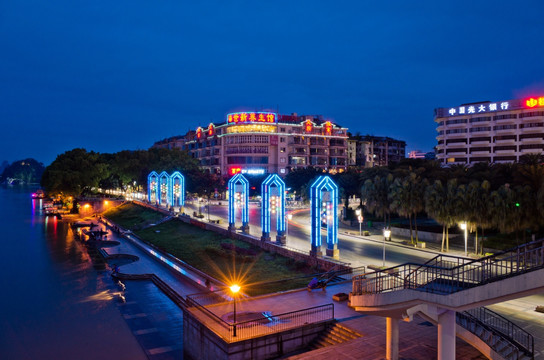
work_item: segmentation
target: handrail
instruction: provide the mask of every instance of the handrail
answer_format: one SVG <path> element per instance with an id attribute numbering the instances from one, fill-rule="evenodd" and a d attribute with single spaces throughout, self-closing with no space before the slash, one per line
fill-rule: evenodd
<path id="1" fill-rule="evenodd" d="M 331 303 L 307 308 L 280 314 L 261 313 L 261 315 L 253 319 L 240 322 L 235 322 L 231 323 L 221 318 L 203 305 L 198 303 L 194 298 L 187 297 L 186 300 L 189 308 L 193 307 L 199 310 L 227 332 L 219 335 L 229 341 L 236 341 L 281 331 L 287 329 L 325 321 L 329 321 L 334 319 L 334 304 Z M 274 326 L 262 326 L 272 324 Z"/>
<path id="2" fill-rule="evenodd" d="M 474 286 L 478 286 L 503 279 L 511 276 L 544 267 L 544 240 L 541 239 L 497 254 L 474 260 L 453 256 L 439 255 L 423 264 L 408 263 L 389 268 L 368 273 L 353 277 L 353 294 L 372 293 L 404 289 L 418 289 L 429 292 L 448 294 Z"/>
<path id="3" fill-rule="evenodd" d="M 457 318 L 459 325 L 464 326 L 459 320 L 461 317 L 478 324 L 508 343 L 510 347 L 514 347 L 522 352 L 526 355 L 534 359 L 534 337 L 523 329 L 499 314 L 485 307 L 481 307 L 457 313 Z M 498 350 L 495 344 L 487 344 L 495 350 Z M 487 339 L 482 338 L 485 342 Z M 471 329 L 467 328 L 471 333 Z"/>

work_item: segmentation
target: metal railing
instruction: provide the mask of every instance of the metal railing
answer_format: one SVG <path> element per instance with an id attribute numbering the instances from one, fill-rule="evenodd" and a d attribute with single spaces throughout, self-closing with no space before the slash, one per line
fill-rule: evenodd
<path id="1" fill-rule="evenodd" d="M 194 300 L 203 301 L 210 300 L 210 296 L 199 296 L 207 294 L 196 294 L 186 298 L 188 308 L 195 308 L 212 320 L 218 327 L 216 333 L 227 341 L 233 342 L 280 332 L 286 330 L 322 322 L 331 321 L 334 319 L 334 303 L 327 304 L 290 312 L 279 314 L 273 314 L 266 312 L 262 312 L 261 315 L 250 320 L 239 322 L 227 322 L 205 306 Z"/>
<path id="2" fill-rule="evenodd" d="M 509 348 L 515 348 L 515 351 L 520 351 L 530 358 L 534 358 L 534 337 L 529 333 L 507 319 L 485 307 L 482 307 L 456 313 L 457 323 L 478 336 L 479 335 L 468 326 L 471 322 L 475 326 L 479 326 L 488 331 L 494 336 L 507 343 Z M 500 348 L 498 342 L 494 341 L 490 342 L 483 331 L 479 336 L 486 343 L 494 350 L 500 353 L 506 350 Z M 466 326 L 464 325 L 462 320 L 466 320 Z"/>
<path id="3" fill-rule="evenodd" d="M 357 295 L 368 293 L 377 293 L 405 289 L 416 289 L 427 292 L 445 294 L 450 294 L 464 289 L 489 283 L 544 267 L 544 243 L 542 239 L 500 253 L 475 260 L 445 255 L 439 255 L 424 264 L 407 263 L 387 269 L 364 274 L 353 277 L 353 285 L 352 294 Z"/>

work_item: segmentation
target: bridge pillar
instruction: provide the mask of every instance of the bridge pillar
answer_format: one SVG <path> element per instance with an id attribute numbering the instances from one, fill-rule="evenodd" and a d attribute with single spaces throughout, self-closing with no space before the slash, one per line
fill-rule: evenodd
<path id="1" fill-rule="evenodd" d="M 391 317 L 387 317 L 386 320 L 386 360 L 398 360 L 399 356 L 399 320 Z"/>
<path id="2" fill-rule="evenodd" d="M 456 356 L 456 316 L 455 311 L 447 310 L 438 316 L 438 360 L 455 360 Z"/>

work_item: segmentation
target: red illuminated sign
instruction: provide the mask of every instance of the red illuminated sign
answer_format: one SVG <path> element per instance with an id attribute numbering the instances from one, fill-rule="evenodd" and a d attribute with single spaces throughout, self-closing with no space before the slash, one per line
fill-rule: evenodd
<path id="1" fill-rule="evenodd" d="M 533 108 L 537 106 L 544 106 L 544 95 L 543 97 L 535 98 L 530 98 L 525 100 L 525 106 L 529 108 Z"/>
<path id="2" fill-rule="evenodd" d="M 201 139 L 202 135 L 202 128 L 199 127 L 197 130 L 196 134 L 197 138 L 197 139 Z"/>
<path id="3" fill-rule="evenodd" d="M 229 169 L 229 173 L 230 175 L 234 175 L 242 172 L 240 171 L 243 170 L 239 167 L 232 167 Z"/>
<path id="4" fill-rule="evenodd" d="M 306 132 L 311 132 L 313 127 L 313 125 L 311 121 L 309 120 L 308 119 L 305 123 L 304 128 Z"/>
<path id="5" fill-rule="evenodd" d="M 329 135 L 333 134 L 332 133 L 332 125 L 330 121 L 327 121 L 324 125 L 325 133 Z"/>
<path id="6" fill-rule="evenodd" d="M 231 113 L 227 115 L 227 121 L 229 124 L 250 123 L 276 123 L 277 117 L 276 113 L 262 112 L 240 112 L 236 113 Z"/>
<path id="7" fill-rule="evenodd" d="M 209 124 L 208 131 L 208 136 L 213 136 L 214 134 L 214 128 L 213 124 Z"/>

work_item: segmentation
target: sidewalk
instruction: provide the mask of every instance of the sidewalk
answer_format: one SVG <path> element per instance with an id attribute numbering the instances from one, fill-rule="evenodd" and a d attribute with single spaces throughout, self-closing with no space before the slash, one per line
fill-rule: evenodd
<path id="1" fill-rule="evenodd" d="M 417 248 L 412 244 L 410 244 L 410 237 L 406 237 L 397 235 L 391 235 L 391 241 L 387 242 L 388 246 L 394 244 L 400 246 L 426 252 L 448 255 L 463 257 L 465 257 L 464 242 L 463 238 L 458 236 L 453 236 L 450 233 L 449 246 L 449 252 L 441 252 L 441 242 L 421 241 L 425 243 L 425 248 Z M 350 235 L 381 243 L 383 242 L 383 226 L 379 225 L 384 223 L 375 222 L 371 228 L 363 226 L 361 231 L 370 231 L 371 235 L 369 236 L 359 236 L 359 225 L 350 226 L 339 221 L 339 233 Z M 477 258 L 474 254 L 474 245 L 473 238 L 469 237 L 467 247 L 468 257 L 473 258 Z M 415 240 L 415 231 L 414 233 L 414 242 Z"/>
<path id="2" fill-rule="evenodd" d="M 305 289 L 244 300 L 237 302 L 237 312 L 270 312 L 274 315 L 326 304 L 334 303 L 335 318 L 344 325 L 361 333 L 363 337 L 337 346 L 320 349 L 294 356 L 294 359 L 316 358 L 321 359 L 381 359 L 385 357 L 385 318 L 364 315 L 355 311 L 347 306 L 347 302 L 336 303 L 332 300 L 332 296 L 339 292 L 349 293 L 351 289 L 351 282 L 328 286 L 326 291 L 316 290 L 309 292 Z M 164 265 L 123 237 L 113 234 L 108 236 L 121 243 L 118 247 L 103 248 L 110 254 L 131 254 L 139 257 L 138 261 L 121 266 L 121 272 L 129 274 L 143 274 L 153 273 L 158 276 L 182 296 L 202 291 L 197 284 L 193 285 L 181 277 L 176 275 Z M 437 329 L 419 319 L 411 323 L 402 323 L 400 328 L 401 334 L 400 353 L 403 358 L 420 359 L 432 358 L 436 356 Z M 462 358 L 481 359 L 479 352 L 459 339 L 457 351 Z M 214 313 L 221 317 L 227 316 L 232 313 L 231 303 L 227 302 L 213 308 Z"/>

